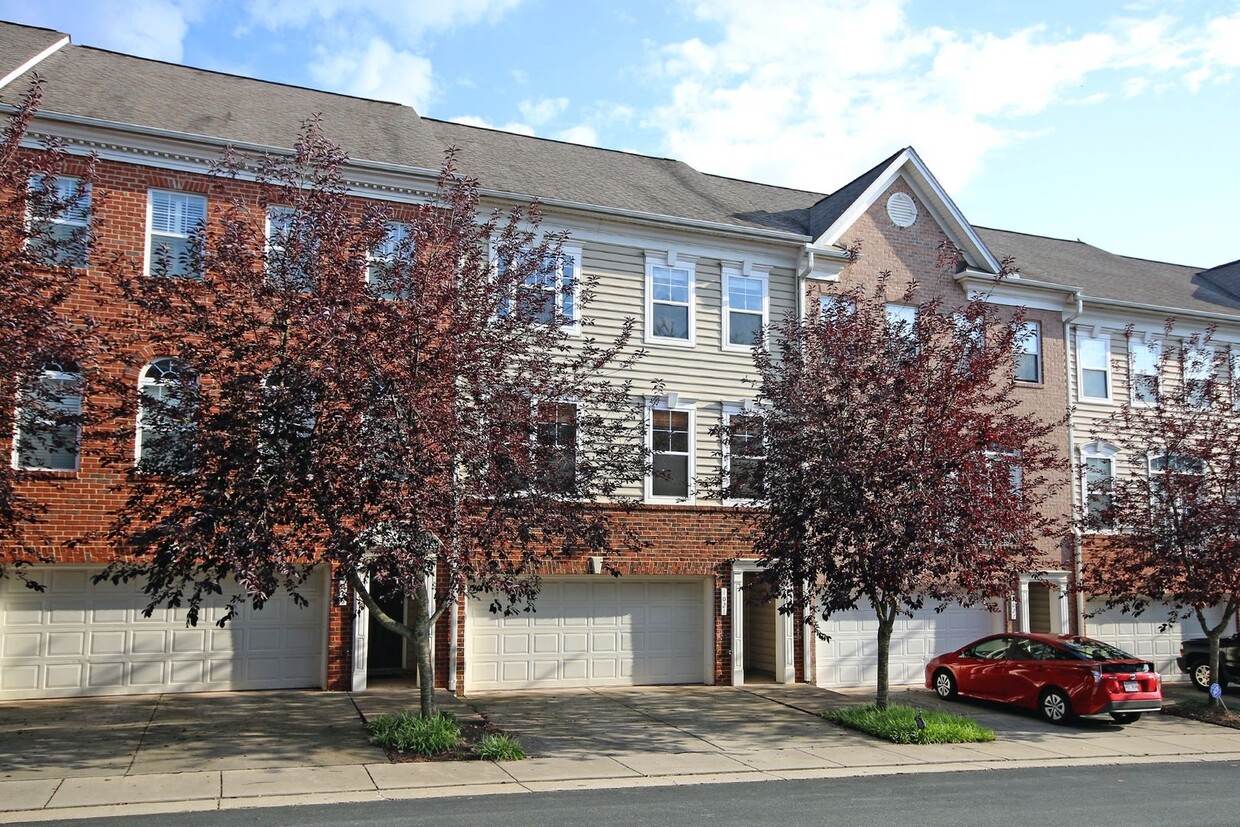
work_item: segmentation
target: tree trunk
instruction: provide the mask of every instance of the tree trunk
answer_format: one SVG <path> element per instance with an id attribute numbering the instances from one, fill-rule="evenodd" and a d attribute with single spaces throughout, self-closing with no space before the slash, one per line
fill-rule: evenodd
<path id="1" fill-rule="evenodd" d="M 889 665 L 890 643 L 896 614 L 893 608 L 880 601 L 875 601 L 874 605 L 879 624 L 877 639 L 878 646 L 877 659 L 877 689 L 875 705 L 879 710 L 886 710 L 889 706 L 890 701 L 889 692 Z"/>
<path id="2" fill-rule="evenodd" d="M 427 586 L 424 578 L 419 578 L 413 589 L 413 642 L 419 689 L 420 713 L 422 717 L 430 717 L 435 713 L 434 700 L 435 675 L 430 643 L 434 623 L 431 614 Z"/>

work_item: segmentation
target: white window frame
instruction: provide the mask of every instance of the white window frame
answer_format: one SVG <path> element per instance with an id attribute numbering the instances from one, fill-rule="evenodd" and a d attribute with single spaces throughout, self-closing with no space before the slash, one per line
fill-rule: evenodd
<path id="1" fill-rule="evenodd" d="M 573 457 L 574 479 L 574 489 L 576 489 L 577 479 L 577 473 L 581 466 L 582 448 L 581 429 L 580 425 L 582 405 L 578 399 L 531 399 L 531 410 L 533 426 L 530 437 L 532 449 L 537 447 L 539 437 L 538 430 L 544 422 L 539 412 L 539 405 L 571 406 L 574 410 L 573 426 L 574 430 Z"/>
<path id="2" fill-rule="evenodd" d="M 139 374 L 138 385 L 138 401 L 137 414 L 135 420 L 135 437 L 134 458 L 135 468 L 141 465 L 143 445 L 145 435 L 144 424 L 144 418 L 143 395 L 148 387 L 161 386 L 165 385 L 163 378 L 157 379 L 150 378 L 147 374 L 156 363 L 167 360 L 173 363 L 175 369 L 185 372 L 185 376 L 192 376 L 187 367 L 174 357 L 158 357 L 147 362 Z M 196 376 L 191 380 L 197 382 Z"/>
<path id="3" fill-rule="evenodd" d="M 696 466 L 696 400 L 685 399 L 676 393 L 669 393 L 664 396 L 648 400 L 645 409 L 645 445 L 650 454 L 652 464 L 655 453 L 653 446 L 653 411 L 658 410 L 687 414 L 688 443 L 687 460 L 687 497 L 660 495 L 653 494 L 653 470 L 644 476 L 644 498 L 647 503 L 694 504 L 696 496 L 695 482 Z"/>
<path id="4" fill-rule="evenodd" d="M 1042 346 L 1042 334 L 1040 321 L 1022 321 L 1020 335 L 1021 340 L 1018 346 L 1017 356 L 1033 355 L 1035 364 L 1035 377 L 1031 379 L 1020 378 L 1014 374 L 1015 381 L 1031 385 L 1044 383 L 1044 372 Z"/>
<path id="5" fill-rule="evenodd" d="M 646 343 L 688 348 L 696 347 L 696 258 L 679 255 L 671 251 L 664 253 L 647 251 L 645 260 L 644 339 Z M 654 274 L 656 268 L 662 268 L 685 271 L 687 275 L 688 298 L 686 303 L 659 300 L 658 304 L 687 307 L 687 339 L 659 336 L 653 333 L 655 299 L 654 298 Z"/>
<path id="6" fill-rule="evenodd" d="M 754 344 L 739 344 L 731 342 L 731 317 L 732 313 L 730 283 L 732 279 L 744 279 L 758 282 L 761 287 L 761 306 L 760 313 L 746 308 L 738 308 L 735 312 L 751 315 L 760 315 L 760 327 L 764 332 L 769 324 L 769 272 L 764 268 L 724 263 L 722 270 L 722 327 L 721 349 L 728 352 L 751 353 Z"/>
<path id="7" fill-rule="evenodd" d="M 1155 386 L 1161 391 L 1162 384 L 1161 367 L 1164 348 L 1164 343 L 1158 339 L 1151 339 L 1147 336 L 1140 339 L 1129 337 L 1129 398 L 1134 404 L 1149 405 L 1151 401 L 1142 400 L 1138 394 L 1140 379 L 1153 377 Z M 1152 356 L 1154 360 L 1152 373 L 1138 371 L 1137 356 L 1138 352 L 1145 356 Z"/>
<path id="8" fill-rule="evenodd" d="M 285 253 L 285 246 L 273 243 L 273 216 L 277 214 L 295 216 L 302 211 L 295 208 L 283 205 L 267 205 L 265 212 L 265 233 L 264 237 L 265 245 L 264 277 L 268 284 L 284 290 L 295 289 L 304 292 L 311 292 L 316 288 L 313 273 L 301 274 L 306 281 L 298 287 L 290 284 L 276 284 L 272 279 L 269 256 L 274 252 Z"/>
<path id="9" fill-rule="evenodd" d="M 22 464 L 20 446 L 21 436 L 22 409 L 19 390 L 18 404 L 14 408 L 13 434 L 11 448 L 11 466 L 14 470 L 44 473 L 65 474 L 76 473 L 80 470 L 82 449 L 82 425 L 80 420 L 76 426 L 75 440 L 74 465 L 72 469 L 64 468 L 51 468 L 43 466 L 30 466 Z M 76 372 L 48 368 L 44 368 L 39 375 L 39 383 L 47 380 L 82 383 L 84 377 L 80 369 Z M 75 414 L 80 417 L 83 409 L 84 395 L 79 384 Z"/>
<path id="10" fill-rule="evenodd" d="M 581 318 L 580 293 L 583 276 L 582 271 L 583 248 L 579 245 L 563 244 L 560 248 L 559 262 L 556 266 L 555 307 L 562 321 L 561 330 L 570 335 L 575 335 L 581 333 Z M 563 289 L 564 260 L 572 261 L 572 290 L 566 293 Z M 493 274 L 498 274 L 501 263 L 498 251 L 492 241 L 490 259 Z M 566 296 L 571 298 L 571 313 L 565 314 L 563 306 Z M 513 304 L 511 295 L 500 304 L 511 312 Z M 548 286 L 540 289 L 551 291 Z"/>
<path id="11" fill-rule="evenodd" d="M 914 305 L 906 305 L 895 302 L 887 302 L 884 307 L 887 326 L 889 331 L 893 331 L 897 324 L 903 322 L 903 328 L 907 331 L 905 335 L 912 337 L 916 337 L 916 325 L 918 313 L 918 307 Z"/>
<path id="12" fill-rule="evenodd" d="M 27 208 L 26 217 L 27 226 L 30 227 L 37 221 L 72 227 L 87 234 L 89 233 L 93 201 L 93 185 L 80 177 L 69 175 L 48 176 L 55 186 L 57 199 L 68 199 L 72 195 L 67 191 L 70 181 L 78 195 L 78 203 L 84 214 L 80 216 L 61 213 L 45 218 L 36 219 Z M 89 266 L 90 248 L 87 243 L 83 251 L 83 258 L 80 263 L 75 262 L 68 266 L 78 269 L 83 269 Z M 34 187 L 44 176 L 35 176 L 28 184 L 28 189 Z"/>
<path id="13" fill-rule="evenodd" d="M 1111 402 L 1113 398 L 1113 384 L 1111 358 L 1111 334 L 1101 333 L 1094 335 L 1092 331 L 1082 330 L 1077 332 L 1076 349 L 1077 395 L 1078 399 L 1105 402 Z M 1085 394 L 1084 374 L 1086 370 L 1098 370 L 1098 368 L 1086 368 L 1082 356 L 1082 342 L 1100 342 L 1104 352 L 1104 365 L 1103 369 L 1106 387 L 1106 395 L 1100 397 Z"/>
<path id="14" fill-rule="evenodd" d="M 722 456 L 724 503 L 728 505 L 741 505 L 753 503 L 755 499 L 749 498 L 741 498 L 726 496 L 731 487 L 732 458 L 731 453 L 730 425 L 733 417 L 742 416 L 751 416 L 755 414 L 755 410 L 752 404 L 738 404 L 724 403 L 723 411 Z M 761 458 L 765 463 L 766 457 L 765 450 Z"/>
<path id="15" fill-rule="evenodd" d="M 1229 362 L 1230 384 L 1231 401 L 1233 410 L 1240 410 L 1240 348 L 1234 345 L 1229 348 Z"/>
<path id="16" fill-rule="evenodd" d="M 155 201 L 158 196 L 166 196 L 185 201 L 199 201 L 202 206 L 202 216 L 201 221 L 205 224 L 207 216 L 208 200 L 204 194 L 153 188 L 148 191 L 145 238 L 145 256 L 144 275 L 152 276 L 153 255 L 157 234 L 160 238 L 188 240 L 190 236 L 188 231 L 184 230 L 175 233 L 163 231 L 156 233 L 154 229 L 154 211 Z M 171 275 L 166 277 L 187 280 L 201 280 L 205 274 L 200 272 L 195 274 Z"/>
<path id="17" fill-rule="evenodd" d="M 1087 516 L 1089 507 L 1088 460 L 1106 460 L 1110 465 L 1110 477 L 1112 481 L 1112 495 L 1114 490 L 1113 483 L 1116 477 L 1118 448 L 1101 440 L 1078 446 L 1079 462 L 1077 483 L 1080 495 L 1078 503 L 1082 517 Z M 1110 533 L 1115 530 L 1111 528 L 1095 533 Z"/>
<path id="18" fill-rule="evenodd" d="M 1186 402 L 1191 400 L 1189 389 L 1192 382 L 1202 382 L 1203 393 L 1210 380 L 1216 379 L 1216 348 L 1212 345 L 1196 345 L 1184 344 L 1185 356 L 1182 380 L 1184 387 Z M 1202 354 L 1202 361 L 1197 370 L 1193 369 L 1191 352 Z M 1203 396 L 1207 404 L 1195 407 L 1209 408 L 1209 398 Z"/>

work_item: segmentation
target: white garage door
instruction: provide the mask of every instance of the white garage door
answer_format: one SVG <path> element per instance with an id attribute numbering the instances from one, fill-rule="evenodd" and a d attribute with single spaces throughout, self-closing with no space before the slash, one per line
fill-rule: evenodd
<path id="1" fill-rule="evenodd" d="M 509 617 L 491 615 L 486 597 L 471 599 L 467 608 L 466 691 L 642 685 L 703 682 L 706 669 L 705 588 L 704 579 L 641 579 L 599 577 L 545 578 L 533 613 Z"/>
<path id="2" fill-rule="evenodd" d="M 139 583 L 91 585 L 90 577 L 98 568 L 56 567 L 34 571 L 34 577 L 48 588 L 39 594 L 10 579 L 0 581 L 0 699 L 195 691 L 321 687 L 325 644 L 325 576 L 312 576 L 302 592 L 311 605 L 301 610 L 285 596 L 271 599 L 260 612 L 246 606 L 223 630 L 214 624 L 222 614 L 224 598 L 214 598 L 205 605 L 196 627 L 186 627 L 184 610 L 159 609 L 148 619 L 140 613 L 146 602 Z"/>
<path id="3" fill-rule="evenodd" d="M 900 617 L 896 619 L 890 646 L 889 681 L 891 685 L 923 683 L 925 663 L 939 654 L 957 649 L 980 637 L 1002 630 L 1002 616 L 980 608 L 950 607 L 940 614 L 928 607 L 912 618 Z M 821 623 L 821 628 L 831 639 L 817 642 L 816 661 L 817 685 L 828 687 L 872 686 L 877 681 L 877 638 L 878 622 L 873 609 L 868 606 L 863 609 L 834 614 L 829 620 Z"/>
<path id="4" fill-rule="evenodd" d="M 1159 628 L 1167 621 L 1168 613 L 1155 607 L 1147 608 L 1139 617 L 1123 614 L 1119 609 L 1103 610 L 1097 616 L 1085 618 L 1086 635 L 1109 643 L 1138 657 L 1152 661 L 1165 681 L 1187 680 L 1187 676 L 1180 672 L 1175 663 L 1182 640 L 1205 636 L 1195 618 L 1178 622 L 1165 630 Z M 1207 621 L 1217 622 L 1220 614 L 1216 609 L 1207 612 Z M 1100 609 L 1102 604 L 1090 601 L 1086 611 L 1091 614 Z"/>

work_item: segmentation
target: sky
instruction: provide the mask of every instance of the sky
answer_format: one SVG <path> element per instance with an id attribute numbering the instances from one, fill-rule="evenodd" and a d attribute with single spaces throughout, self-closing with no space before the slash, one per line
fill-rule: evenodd
<path id="1" fill-rule="evenodd" d="M 1086 242 L 1119 254 L 1207 267 L 1240 259 L 1240 0 L 1026 0 L 625 0 L 109 0 L 0 0 L 0 18 L 69 32 L 74 43 L 252 77 L 408 104 L 424 116 L 684 161 L 702 172 L 826 193 L 838 189 L 905 145 L 914 147 L 971 223 Z"/>

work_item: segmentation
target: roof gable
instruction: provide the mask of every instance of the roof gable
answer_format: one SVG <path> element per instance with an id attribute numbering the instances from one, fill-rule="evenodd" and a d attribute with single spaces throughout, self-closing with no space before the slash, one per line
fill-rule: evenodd
<path id="1" fill-rule="evenodd" d="M 909 147 L 902 150 L 811 208 L 811 230 L 817 247 L 837 246 L 845 233 L 891 186 L 899 177 L 905 181 L 951 241 L 962 251 L 966 262 L 970 267 L 996 274 L 1001 270 L 999 262 L 913 149 Z"/>

